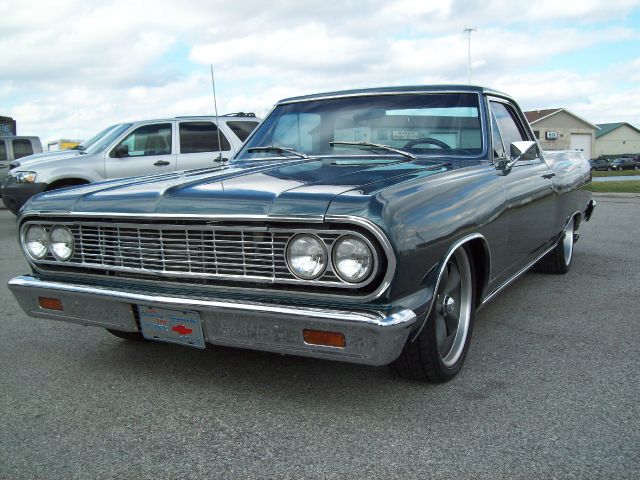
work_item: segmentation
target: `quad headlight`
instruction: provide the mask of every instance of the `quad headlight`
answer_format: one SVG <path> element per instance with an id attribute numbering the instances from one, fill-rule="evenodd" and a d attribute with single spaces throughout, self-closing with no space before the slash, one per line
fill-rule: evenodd
<path id="1" fill-rule="evenodd" d="M 355 236 L 349 235 L 345 235 L 339 239 L 334 246 L 332 255 L 333 267 L 337 274 L 345 281 L 351 283 L 358 283 L 364 281 L 371 273 L 373 266 L 373 255 L 370 248 L 364 240 Z"/>
<path id="2" fill-rule="evenodd" d="M 67 227 L 63 226 L 54 226 L 49 233 L 49 249 L 55 258 L 60 261 L 66 261 L 70 259 L 73 254 L 74 248 L 74 242 L 73 235 Z"/>
<path id="3" fill-rule="evenodd" d="M 33 224 L 27 226 L 22 235 L 22 242 L 23 248 L 28 256 L 34 260 L 44 260 L 48 254 L 52 255 L 57 261 L 67 261 L 72 257 L 74 250 L 74 238 L 72 233 L 66 226 L 60 225 L 54 225 L 48 231 L 41 225 Z"/>
<path id="4" fill-rule="evenodd" d="M 47 234 L 43 227 L 36 225 L 30 225 L 24 233 L 23 241 L 24 247 L 29 256 L 36 260 L 41 260 L 46 256 L 48 249 L 49 242 Z"/>
<path id="5" fill-rule="evenodd" d="M 305 280 L 312 280 L 318 278 L 326 269 L 328 261 L 328 257 L 327 250 L 324 243 L 317 236 L 306 234 L 302 234 L 294 237 L 289 243 L 287 250 L 287 261 L 289 268 L 294 275 Z"/>

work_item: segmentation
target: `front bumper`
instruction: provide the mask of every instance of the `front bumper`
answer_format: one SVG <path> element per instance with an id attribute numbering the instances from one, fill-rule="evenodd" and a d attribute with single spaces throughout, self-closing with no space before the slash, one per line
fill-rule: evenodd
<path id="1" fill-rule="evenodd" d="M 9 281 L 8 285 L 23 309 L 30 316 L 125 331 L 139 331 L 139 326 L 134 311 L 137 304 L 173 309 L 198 311 L 202 322 L 206 343 L 371 365 L 386 365 L 398 357 L 417 318 L 413 310 L 405 309 L 389 312 L 294 306 L 223 299 L 160 295 L 145 291 L 106 288 L 42 280 L 34 276 L 20 276 Z M 344 348 L 306 344 L 303 338 L 303 329 L 339 332 L 345 334 L 346 344 Z M 64 311 L 46 310 L 39 306 L 38 297 L 61 299 Z"/>
<path id="2" fill-rule="evenodd" d="M 9 181 L 9 177 L 8 176 L 2 187 L 1 192 L 2 200 L 5 206 L 16 215 L 20 209 L 29 199 L 37 194 L 42 192 L 46 189 L 47 185 L 46 183 L 13 183 Z"/>

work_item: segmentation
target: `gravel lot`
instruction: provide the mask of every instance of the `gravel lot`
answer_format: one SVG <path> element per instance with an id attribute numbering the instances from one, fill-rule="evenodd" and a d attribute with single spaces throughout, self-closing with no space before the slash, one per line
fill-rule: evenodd
<path id="1" fill-rule="evenodd" d="M 430 478 L 640 478 L 640 325 L 640 196 L 601 196 L 592 222 L 583 225 L 572 271 L 563 277 L 528 273 L 479 313 L 466 366 L 452 383 L 434 386 L 400 380 L 385 368 L 374 368 L 215 347 L 202 351 L 153 343 L 135 344 L 117 339 L 102 330 L 27 318 L 5 286 L 0 287 L 2 326 L 0 338 L 0 478 Z M 29 270 L 17 247 L 15 219 L 7 210 L 0 210 L 1 282 Z"/>

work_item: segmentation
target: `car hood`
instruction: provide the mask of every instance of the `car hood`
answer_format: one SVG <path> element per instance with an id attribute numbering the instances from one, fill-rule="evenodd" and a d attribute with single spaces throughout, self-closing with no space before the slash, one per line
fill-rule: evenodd
<path id="1" fill-rule="evenodd" d="M 237 162 L 220 167 L 117 180 L 49 192 L 33 197 L 23 210 L 84 212 L 92 214 L 156 214 L 182 216 L 197 215 L 256 217 L 323 216 L 332 200 L 338 196 L 357 197 L 369 196 L 387 187 L 417 176 L 435 175 L 453 167 L 443 166 L 441 161 L 422 161 L 410 162 L 382 160 L 374 158 L 360 159 L 346 158 Z"/>
<path id="2" fill-rule="evenodd" d="M 45 162 L 62 160 L 75 157 L 81 154 L 76 150 L 62 150 L 64 151 L 46 152 L 30 155 L 11 162 L 12 168 L 18 168 L 21 170 L 25 170 L 32 166 L 40 166 Z"/>

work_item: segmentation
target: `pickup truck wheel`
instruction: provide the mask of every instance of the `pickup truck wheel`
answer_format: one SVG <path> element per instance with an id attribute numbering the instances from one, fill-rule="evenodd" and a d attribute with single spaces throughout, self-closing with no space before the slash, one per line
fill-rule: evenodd
<path id="1" fill-rule="evenodd" d="M 546 255 L 534 266 L 533 270 L 542 273 L 564 274 L 569 271 L 573 257 L 575 222 L 573 217 L 565 227 L 558 243 L 555 248 Z"/>
<path id="2" fill-rule="evenodd" d="M 474 308 L 474 297 L 473 266 L 469 259 L 469 255 L 464 247 L 458 247 L 448 259 L 436 284 L 436 295 L 427 320 L 420 334 L 412 341 L 408 341 L 399 357 L 391 366 L 403 378 L 435 382 L 444 382 L 453 378 L 461 369 L 469 346 L 473 324 Z"/>
<path id="3" fill-rule="evenodd" d="M 145 339 L 141 332 L 128 332 L 109 329 L 105 329 L 111 334 L 122 339 L 133 341 L 144 341 Z"/>

